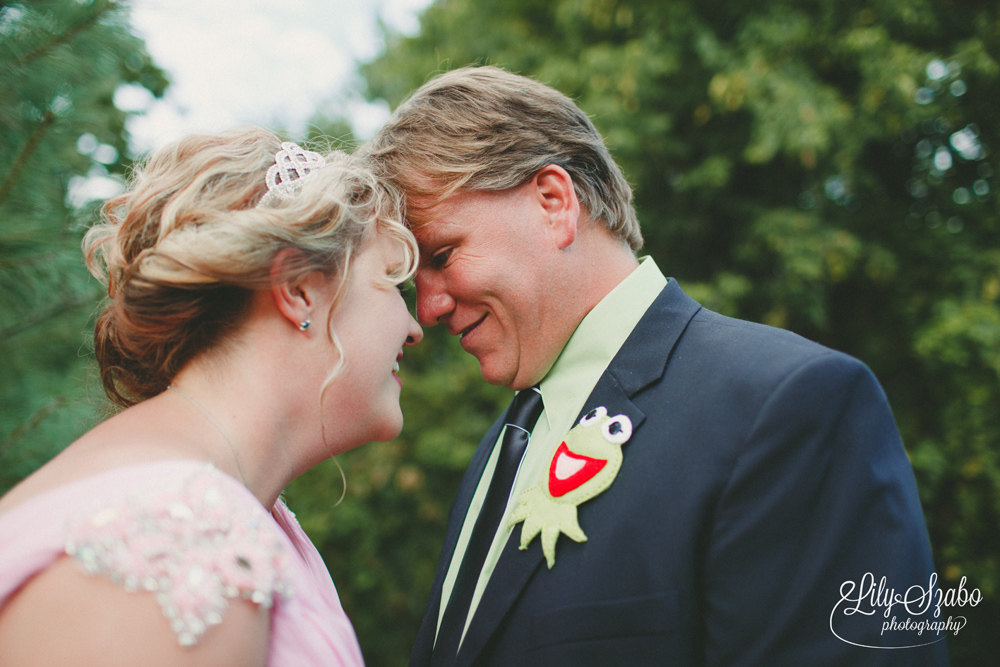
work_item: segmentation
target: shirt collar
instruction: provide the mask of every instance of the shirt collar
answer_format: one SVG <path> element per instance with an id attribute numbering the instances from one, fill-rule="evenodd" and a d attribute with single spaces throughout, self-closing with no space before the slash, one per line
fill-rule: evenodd
<path id="1" fill-rule="evenodd" d="M 639 266 L 600 301 L 582 320 L 572 335 L 549 372 L 539 385 L 545 407 L 544 415 L 550 429 L 560 428 L 556 422 L 574 419 L 602 375 L 643 315 L 668 282 L 651 257 L 641 258 Z"/>

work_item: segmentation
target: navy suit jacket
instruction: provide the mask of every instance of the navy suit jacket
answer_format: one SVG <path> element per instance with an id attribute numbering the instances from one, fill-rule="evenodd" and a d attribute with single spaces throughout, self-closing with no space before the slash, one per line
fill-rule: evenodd
<path id="1" fill-rule="evenodd" d="M 521 525 L 514 528 L 476 612 L 454 664 L 514 667 L 580 665 L 946 665 L 945 641 L 924 647 L 890 650 L 858 647 L 835 637 L 830 620 L 844 581 L 858 581 L 868 572 L 901 590 L 915 584 L 927 586 L 933 567 L 925 524 L 912 473 L 884 393 L 870 371 L 857 360 L 781 330 L 725 317 L 702 308 L 670 280 L 596 385 L 580 415 L 599 405 L 632 419 L 633 435 L 623 446 L 624 461 L 615 482 L 603 493 L 579 506 L 579 522 L 589 539 L 581 544 L 560 535 L 554 568 L 548 570 L 537 537 L 525 552 L 518 549 Z M 430 601 L 411 660 L 411 667 L 429 664 L 444 579 L 466 511 L 500 429 L 500 419 L 481 442 L 456 497 Z M 839 634 L 855 644 L 880 645 L 883 616 L 860 614 L 837 620 Z"/>

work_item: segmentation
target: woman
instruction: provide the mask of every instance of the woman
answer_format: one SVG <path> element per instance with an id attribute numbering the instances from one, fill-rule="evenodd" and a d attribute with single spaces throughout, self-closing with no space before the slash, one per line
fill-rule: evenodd
<path id="1" fill-rule="evenodd" d="M 257 128 L 191 137 L 156 152 L 133 177 L 125 193 L 108 201 L 83 243 L 91 271 L 107 283 L 110 301 L 95 325 L 95 347 L 106 394 L 125 409 L 90 431 L 0 500 L 0 665 L 361 665 L 358 643 L 319 555 L 278 496 L 292 479 L 324 459 L 370 441 L 394 439 L 401 429 L 399 365 L 404 349 L 423 337 L 396 287 L 415 270 L 416 242 L 399 221 L 398 200 L 353 159 L 340 153 L 322 158 Z"/>

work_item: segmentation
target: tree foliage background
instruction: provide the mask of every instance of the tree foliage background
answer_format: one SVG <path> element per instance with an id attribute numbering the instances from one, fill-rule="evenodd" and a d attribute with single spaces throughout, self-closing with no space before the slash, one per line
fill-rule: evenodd
<path id="1" fill-rule="evenodd" d="M 979 587 L 986 601 L 962 611 L 969 624 L 949 642 L 954 665 L 980 665 L 1000 647 L 995 629 L 1000 623 L 1000 259 L 996 150 L 1000 147 L 1000 111 L 994 101 L 1000 74 L 1000 5 L 982 0 L 773 0 L 763 3 L 680 0 L 438 0 L 425 11 L 415 36 L 388 35 L 386 52 L 361 68 L 371 97 L 395 105 L 434 73 L 472 63 L 495 64 L 554 85 L 590 113 L 634 187 L 648 253 L 696 299 L 720 312 L 787 328 L 861 358 L 875 371 L 889 397 L 914 467 L 943 586 Z M 84 133 L 124 154 L 123 114 L 111 105 L 114 86 L 130 82 L 161 93 L 165 81 L 118 19 L 113 1 L 0 3 L 0 353 L 4 370 L 0 380 L 0 488 L 7 487 L 87 427 L 100 403 L 95 385 L 85 386 L 85 320 L 97 296 L 77 256 L 84 214 L 65 204 L 69 178 L 95 168 L 122 173 L 124 158 L 104 166 L 79 150 Z M 480 381 L 477 364 L 440 330 L 428 330 L 424 344 L 407 352 L 403 367 L 405 432 L 392 443 L 369 445 L 339 457 L 348 481 L 342 504 L 340 471 L 325 463 L 292 484 L 287 499 L 327 560 L 370 665 L 405 665 L 429 591 L 452 495 L 480 436 L 511 395 Z M 328 132 L 343 137 L 344 125 L 330 122 Z"/>
<path id="2" fill-rule="evenodd" d="M 104 408 L 88 359 L 89 319 L 101 294 L 100 285 L 90 279 L 82 260 L 80 243 L 94 207 L 73 205 L 70 191 L 86 176 L 121 179 L 127 164 L 126 114 L 113 105 L 114 94 L 119 85 L 141 86 L 154 95 L 161 95 L 167 83 L 164 74 L 153 65 L 141 40 L 132 35 L 122 3 L 109 0 L 35 0 L 0 3 L 0 406 L 0 491 L 9 487 L 92 425 Z"/>

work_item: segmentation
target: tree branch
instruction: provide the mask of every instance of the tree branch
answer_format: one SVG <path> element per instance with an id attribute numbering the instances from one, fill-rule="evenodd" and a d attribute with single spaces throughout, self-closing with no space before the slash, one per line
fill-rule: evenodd
<path id="1" fill-rule="evenodd" d="M 114 2 L 110 2 L 96 11 L 91 15 L 75 24 L 65 31 L 56 35 L 49 41 L 44 43 L 13 61 L 12 67 L 21 67 L 40 57 L 50 50 L 70 40 L 77 34 L 85 30 L 95 23 L 105 14 L 119 6 Z"/>
<path id="2" fill-rule="evenodd" d="M 54 318 L 66 312 L 91 303 L 91 299 L 80 296 L 65 299 L 50 307 L 34 313 L 0 330 L 0 342 L 24 331 Z"/>
<path id="3" fill-rule="evenodd" d="M 10 172 L 0 187 L 0 205 L 4 201 L 12 189 L 29 158 L 39 144 L 44 133 L 53 122 L 56 116 L 55 112 L 49 109 L 43 115 L 41 120 L 15 159 Z"/>
<path id="4" fill-rule="evenodd" d="M 0 456 L 6 453 L 6 451 L 12 447 L 46 418 L 56 410 L 65 404 L 66 400 L 64 396 L 57 396 L 44 405 L 26 420 L 19 425 L 5 438 L 0 443 Z"/>

